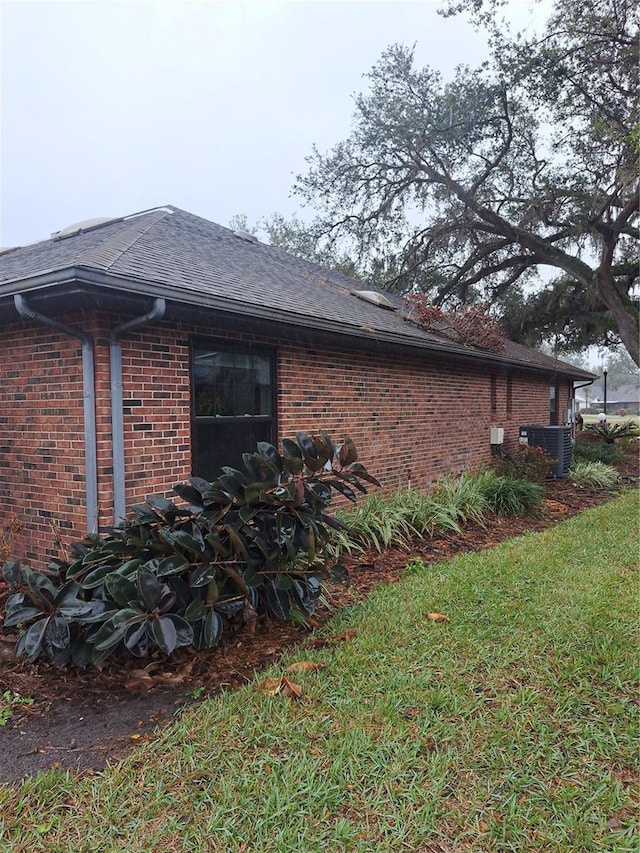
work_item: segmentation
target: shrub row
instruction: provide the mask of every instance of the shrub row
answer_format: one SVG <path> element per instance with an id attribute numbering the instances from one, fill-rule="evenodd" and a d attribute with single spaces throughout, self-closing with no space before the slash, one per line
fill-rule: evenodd
<path id="1" fill-rule="evenodd" d="M 217 643 L 227 620 L 255 618 L 256 610 L 267 609 L 280 619 L 303 620 L 313 613 L 323 577 L 342 578 L 346 572 L 339 564 L 328 568 L 323 549 L 333 529 L 344 525 L 326 512 L 334 492 L 355 502 L 357 492 L 367 494 L 365 483 L 380 484 L 357 461 L 357 451 L 349 438 L 335 446 L 326 433 L 313 437 L 298 432 L 295 441 L 285 439 L 281 452 L 266 442 L 258 444 L 257 452 L 243 454 L 244 471 L 224 467 L 222 476 L 211 483 L 196 477 L 173 488 L 180 502 L 151 497 L 131 509 L 133 514 L 121 527 L 101 537 L 91 537 L 74 546 L 74 561 L 53 561 L 46 572 L 37 572 L 13 562 L 4 567 L 4 577 L 12 590 L 6 606 L 5 627 L 19 626 L 22 631 L 15 652 L 32 661 L 43 655 L 59 666 L 72 660 L 77 665 L 99 664 L 118 648 L 141 658 L 155 648 L 168 655 L 180 646 L 211 647 Z"/>

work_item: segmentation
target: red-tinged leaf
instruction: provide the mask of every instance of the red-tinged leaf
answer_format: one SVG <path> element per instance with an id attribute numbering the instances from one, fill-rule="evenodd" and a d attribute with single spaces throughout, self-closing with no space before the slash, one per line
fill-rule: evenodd
<path id="1" fill-rule="evenodd" d="M 300 685 L 291 681 L 284 675 L 281 680 L 282 685 L 281 689 L 282 695 L 290 696 L 297 699 L 301 698 L 303 694 L 303 690 Z"/>
<path id="2" fill-rule="evenodd" d="M 342 467 L 346 467 L 357 461 L 357 450 L 352 440 L 348 438 L 345 438 L 338 455 L 339 462 Z"/>
<path id="3" fill-rule="evenodd" d="M 440 613 L 430 612 L 425 615 L 428 619 L 436 623 L 448 622 L 449 620 L 448 616 Z"/>

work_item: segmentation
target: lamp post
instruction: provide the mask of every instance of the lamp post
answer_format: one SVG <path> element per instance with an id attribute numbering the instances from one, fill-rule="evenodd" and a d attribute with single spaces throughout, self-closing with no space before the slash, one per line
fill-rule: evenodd
<path id="1" fill-rule="evenodd" d="M 607 376 L 608 372 L 606 368 L 603 371 L 604 391 L 603 389 L 604 399 L 604 411 L 605 417 L 607 414 Z"/>

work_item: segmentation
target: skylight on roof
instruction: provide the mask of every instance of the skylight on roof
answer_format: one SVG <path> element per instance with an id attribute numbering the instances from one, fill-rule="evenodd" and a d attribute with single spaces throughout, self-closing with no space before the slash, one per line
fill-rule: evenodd
<path id="1" fill-rule="evenodd" d="M 106 217 L 102 217 L 84 220 L 68 226 L 56 232 L 52 233 L 51 237 L 55 240 L 59 240 L 101 227 L 111 222 L 122 221 L 122 218 Z"/>
<path id="2" fill-rule="evenodd" d="M 241 230 L 233 231 L 233 236 L 243 240 L 254 244 L 258 244 L 259 242 L 258 238 L 253 234 L 247 231 Z"/>
<path id="3" fill-rule="evenodd" d="M 375 305 L 390 310 L 396 310 L 395 306 L 390 301 L 386 296 L 378 292 L 371 290 L 358 290 L 352 292 L 356 297 Z"/>

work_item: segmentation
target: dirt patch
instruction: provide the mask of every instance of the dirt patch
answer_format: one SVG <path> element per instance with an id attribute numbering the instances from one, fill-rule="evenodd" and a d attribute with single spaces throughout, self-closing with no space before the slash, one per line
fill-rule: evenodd
<path id="1" fill-rule="evenodd" d="M 158 727 L 165 725 L 185 706 L 207 696 L 240 687 L 292 645 L 314 642 L 310 630 L 262 619 L 252 632 L 247 628 L 224 638 L 215 649 L 197 654 L 181 648 L 169 659 L 110 661 L 101 669 L 55 668 L 44 662 L 29 665 L 0 658 L 0 693 L 9 690 L 34 700 L 32 705 L 14 704 L 10 718 L 1 730 L 0 781 L 16 782 L 43 769 L 54 767 L 69 768 L 84 773 L 92 773 L 126 754 L 134 745 L 152 738 Z M 432 540 L 415 542 L 410 550 L 390 550 L 381 555 L 370 553 L 350 565 L 350 583 L 330 588 L 329 607 L 323 607 L 313 619 L 311 629 L 320 627 L 336 610 L 366 598 L 376 585 L 398 582 L 410 558 L 418 555 L 427 563 L 441 562 L 459 553 L 491 547 L 514 535 L 548 528 L 586 508 L 608 501 L 616 492 L 575 488 L 567 479 L 547 482 L 543 514 L 518 518 L 493 518 L 485 529 L 471 525 L 457 535 L 438 536 Z M 638 485 L 638 457 L 634 452 L 619 469 L 623 477 L 621 485 Z"/>

